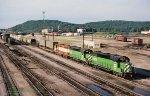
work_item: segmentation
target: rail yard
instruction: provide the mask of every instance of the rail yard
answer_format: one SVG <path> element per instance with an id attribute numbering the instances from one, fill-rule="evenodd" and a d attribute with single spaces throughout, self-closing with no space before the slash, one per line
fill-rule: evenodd
<path id="1" fill-rule="evenodd" d="M 82 48 L 82 36 L 71 37 L 61 36 L 47 36 L 43 37 L 43 35 L 30 35 L 24 36 L 12 34 L 4 34 L 0 41 L 0 95 L 5 96 L 149 96 L 150 94 L 150 56 L 150 52 L 149 48 L 141 46 L 142 43 L 147 43 L 149 38 L 147 37 L 142 37 L 143 41 L 137 37 L 131 43 L 132 37 L 128 37 L 128 39 L 123 37 L 117 37 L 116 40 L 104 37 L 105 36 L 94 36 L 93 41 L 100 42 L 101 48 L 89 48 L 85 44 L 85 48 Z M 90 41 L 92 36 L 86 35 L 85 39 Z M 135 43 L 136 45 L 132 46 L 132 43 Z"/>
<path id="2" fill-rule="evenodd" d="M 150 12 L 145 10 L 150 9 L 150 0 L 0 0 L 0 77 L 0 96 L 150 96 Z"/>

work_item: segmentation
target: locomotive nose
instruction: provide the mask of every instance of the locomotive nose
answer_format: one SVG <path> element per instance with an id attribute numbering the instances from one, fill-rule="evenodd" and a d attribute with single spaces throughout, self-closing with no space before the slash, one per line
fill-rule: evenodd
<path id="1" fill-rule="evenodd" d="M 128 62 L 125 64 L 125 69 L 123 70 L 127 73 L 131 73 L 130 72 L 132 73 L 132 63 Z"/>
<path id="2" fill-rule="evenodd" d="M 135 73 L 134 67 L 132 63 L 130 63 L 132 62 L 128 63 L 129 67 L 129 73 L 133 74 L 134 73 Z"/>

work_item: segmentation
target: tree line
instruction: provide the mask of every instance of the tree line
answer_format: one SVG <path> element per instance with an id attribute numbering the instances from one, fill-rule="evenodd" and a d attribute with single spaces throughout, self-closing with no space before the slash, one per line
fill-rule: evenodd
<path id="1" fill-rule="evenodd" d="M 41 32 L 41 29 L 45 28 L 52 29 L 53 29 L 54 32 L 57 32 L 59 29 L 59 32 L 77 32 L 75 31 L 79 28 L 84 28 L 88 31 L 86 32 L 93 32 L 91 31 L 98 32 L 137 32 L 146 31 L 150 30 L 150 21 L 145 21 L 141 22 L 135 21 L 129 21 L 115 20 L 105 21 L 95 22 L 91 22 L 83 24 L 76 24 L 65 22 L 60 21 L 56 20 L 44 20 L 46 21 L 40 20 L 31 20 L 26 22 L 25 22 L 21 24 L 15 26 L 11 28 L 10 29 L 15 32 Z"/>

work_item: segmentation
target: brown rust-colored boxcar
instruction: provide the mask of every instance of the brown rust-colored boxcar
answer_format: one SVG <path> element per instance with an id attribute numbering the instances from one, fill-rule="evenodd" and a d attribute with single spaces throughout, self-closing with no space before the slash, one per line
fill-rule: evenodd
<path id="1" fill-rule="evenodd" d="M 137 38 L 133 38 L 132 43 L 134 45 L 143 45 L 143 39 Z"/>
<path id="2" fill-rule="evenodd" d="M 127 37 L 123 36 L 118 36 L 117 35 L 116 40 L 119 41 L 127 42 Z"/>

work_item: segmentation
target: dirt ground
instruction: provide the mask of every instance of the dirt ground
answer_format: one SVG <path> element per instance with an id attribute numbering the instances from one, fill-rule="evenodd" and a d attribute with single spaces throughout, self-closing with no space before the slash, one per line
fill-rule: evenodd
<path id="1" fill-rule="evenodd" d="M 52 90 L 53 93 L 57 96 L 81 96 L 86 95 L 81 93 L 83 92 L 77 92 L 79 91 L 75 89 L 67 83 L 53 74 L 51 74 L 45 71 L 41 68 L 39 67 L 41 66 L 37 66 L 39 65 L 34 63 L 30 60 L 29 59 L 28 64 L 27 67 L 31 69 L 33 71 L 39 76 L 44 79 L 42 80 L 45 82 L 45 86 L 50 90 Z M 54 63 L 54 65 L 53 62 L 48 62 L 48 64 L 52 64 L 52 66 L 57 64 Z M 26 58 L 22 58 L 22 60 L 26 60 L 27 61 L 28 59 Z M 36 57 L 43 58 L 42 56 L 38 56 Z"/>
<path id="2" fill-rule="evenodd" d="M 45 51 L 38 48 L 33 47 L 29 46 L 28 47 L 42 53 L 48 56 L 51 56 L 59 60 L 60 59 L 62 60 L 60 61 L 67 62 L 67 64 L 68 64 L 76 68 L 81 70 L 90 74 L 92 74 L 99 77 L 100 76 L 103 78 L 107 79 L 112 82 L 117 83 L 121 81 L 117 81 L 117 78 L 114 78 L 116 77 L 109 74 L 110 73 L 106 74 L 106 72 L 103 72 L 99 70 L 100 71 L 90 68 L 89 66 L 85 66 L 83 65 L 68 59 L 63 58 L 54 54 L 46 52 Z M 138 80 L 140 79 L 136 80 L 143 83 L 144 86 L 146 82 L 148 86 L 150 84 L 150 80 L 146 79 L 144 79 Z M 48 62 L 44 57 L 43 60 Z M 133 81 L 132 83 L 134 83 Z M 149 91 L 149 88 L 148 89 Z"/>
<path id="3" fill-rule="evenodd" d="M 97 49 L 103 52 L 108 53 L 117 54 L 129 57 L 131 62 L 135 68 L 136 72 L 142 74 L 144 77 L 144 75 L 150 77 L 150 49 L 146 50 L 138 49 L 132 49 L 122 47 L 125 46 L 129 44 L 131 44 L 132 38 L 130 38 L 129 37 L 128 42 L 125 42 L 117 41 L 113 39 L 109 38 L 105 38 L 105 36 L 95 36 L 94 39 L 94 41 L 106 44 L 109 46 L 113 46 L 112 47 L 102 48 Z M 55 38 L 54 41 L 56 41 L 60 43 L 72 45 L 78 46 L 82 47 L 82 36 L 72 37 L 56 36 L 58 37 L 53 37 Z M 149 84 L 150 82 L 150 78 L 147 78 L 143 79 L 137 79 L 134 81 L 145 84 Z M 52 36 L 50 36 L 46 38 L 47 46 L 48 47 L 52 48 L 51 45 L 52 47 L 52 43 L 53 39 Z M 45 42 L 44 44 L 44 39 L 41 35 L 37 35 L 39 36 L 36 36 L 37 40 L 39 40 L 40 45 L 43 45 L 44 47 Z M 143 43 L 150 43 L 150 37 L 139 37 L 137 38 L 141 38 L 143 39 Z M 85 36 L 85 40 L 91 40 L 91 36 Z"/>
<path id="4" fill-rule="evenodd" d="M 144 75 L 146 73 L 149 77 L 150 75 L 150 63 L 149 65 L 150 59 L 149 60 L 150 55 L 150 51 L 143 50 L 137 49 L 129 49 L 125 48 L 121 49 L 116 47 L 121 47 L 126 45 L 132 42 L 121 42 L 110 39 L 105 38 L 101 37 L 97 37 L 93 39 L 95 40 L 93 41 L 101 42 L 99 43 L 104 43 L 114 47 L 101 48 L 98 50 L 101 50 L 103 52 L 117 54 L 128 56 L 131 60 L 132 63 L 138 71 L 143 73 L 144 71 Z M 37 74 L 38 74 L 44 77 L 45 78 L 47 78 L 49 82 L 45 82 L 48 83 L 47 85 L 51 84 L 54 89 L 58 88 L 58 84 L 59 86 L 60 92 L 61 94 L 62 92 L 64 96 L 65 95 L 72 95 L 68 93 L 70 93 L 77 92 L 73 89 L 70 89 L 69 92 L 65 93 L 63 93 L 70 86 L 66 85 L 68 84 L 62 83 L 63 82 L 57 78 L 56 78 L 53 76 L 47 76 L 47 74 L 44 74 L 46 73 L 40 70 L 37 70 L 37 66 L 29 65 L 28 66 L 28 67 L 34 70 L 36 69 Z M 60 37 L 55 37 L 55 41 L 59 41 L 59 42 L 72 45 L 81 46 L 82 46 L 82 36 L 74 37 L 66 37 L 58 36 Z M 89 81 L 89 80 L 82 82 L 83 78 L 79 76 L 77 75 L 79 74 L 74 74 L 74 76 L 73 77 L 73 72 L 69 72 L 67 69 L 69 75 L 70 75 L 74 78 L 78 77 L 79 79 L 80 77 L 81 82 L 87 84 L 92 83 L 94 83 Z M 12 71 L 11 72 L 13 73 L 14 77 L 18 76 L 18 77 L 23 79 L 23 78 L 20 74 L 19 76 L 19 72 L 13 71 L 18 69 L 13 68 L 13 66 L 8 64 L 6 64 L 10 67 L 12 67 Z M 37 35 L 39 36 L 36 36 L 36 39 L 40 41 L 40 45 L 44 45 L 44 39 L 41 35 Z M 53 41 L 52 38 L 53 37 L 47 37 L 47 41 L 46 41 L 48 45 L 46 46 L 50 47 L 52 46 L 51 42 Z M 141 82 L 145 83 L 150 84 L 150 78 L 143 79 L 139 80 Z M 86 40 L 90 40 L 91 39 L 90 36 L 86 36 L 85 38 Z M 16 80 L 18 83 L 23 82 L 23 80 Z M 61 82 L 61 83 L 56 84 L 58 83 L 50 82 L 52 81 Z M 59 67 L 55 64 L 53 64 L 51 61 L 51 64 L 56 66 L 57 67 Z M 21 86 L 19 86 L 21 89 L 22 85 L 23 84 L 18 84 Z M 60 90 L 63 88 L 64 88 L 64 90 Z M 47 61 L 47 62 L 49 61 L 45 60 L 43 61 Z M 62 86 L 61 88 L 60 86 L 61 84 Z M 81 95 L 83 94 L 79 94 L 77 95 Z M 38 57 L 41 58 L 43 57 Z M 29 84 L 24 84 L 27 85 Z M 28 93 L 23 93 L 26 94 Z M 35 49 L 36 51 L 36 48 Z M 64 86 L 66 87 L 63 87 Z M 34 96 L 34 93 L 33 94 Z"/>
<path id="5" fill-rule="evenodd" d="M 126 56 L 130 58 L 132 64 L 136 67 L 140 69 L 144 69 L 150 71 L 150 51 L 143 50 L 137 49 L 130 49 L 126 48 L 120 49 L 115 47 L 120 47 L 121 47 L 125 46 L 129 44 L 131 44 L 131 42 L 125 42 L 117 41 L 113 39 L 96 36 L 94 37 L 94 41 L 102 43 L 104 43 L 110 46 L 114 46 L 114 47 L 102 48 L 97 49 L 103 52 L 117 54 Z M 58 42 L 67 44 L 72 45 L 74 45 L 82 47 L 82 36 L 70 37 L 59 36 L 55 36 L 54 39 L 54 41 L 58 41 Z M 42 35 L 36 35 L 36 39 L 39 41 L 40 45 L 43 45 L 43 47 L 45 43 L 44 42 L 44 37 L 43 39 Z M 47 36 L 46 40 L 47 46 L 51 48 L 53 39 L 52 40 L 52 36 Z M 150 38 L 148 37 L 140 37 L 142 38 L 144 43 L 145 43 L 149 42 L 150 44 Z M 85 40 L 91 40 L 91 36 L 85 36 Z M 131 41 L 132 38 L 128 40 L 129 41 Z"/>
<path id="6" fill-rule="evenodd" d="M 19 48 L 23 48 L 21 49 L 25 50 L 29 52 L 33 55 L 41 59 L 49 65 L 51 65 L 55 67 L 64 71 L 65 71 L 66 74 L 70 77 L 74 79 L 83 84 L 88 86 L 92 84 L 99 86 L 99 84 L 95 83 L 89 79 L 75 72 L 71 71 L 70 70 L 63 67 L 53 62 L 48 59 L 43 57 L 40 55 L 30 51 L 22 47 Z M 76 96 L 80 96 L 80 94 L 78 92 L 74 91 L 73 90 L 71 87 L 65 84 L 62 83 L 65 81 L 60 80 L 54 76 L 52 75 L 53 76 L 48 75 L 48 78 L 53 79 L 50 81 L 54 83 L 50 84 L 46 84 L 49 85 L 53 88 L 55 88 L 60 91 L 58 92 L 64 95 L 62 96 L 71 96 L 69 95 L 73 96 L 75 95 Z M 48 53 L 38 48 L 32 47 L 33 48 L 38 51 L 46 54 L 47 56 L 47 54 L 50 55 L 48 56 L 53 55 L 53 57 L 58 58 L 64 61 L 65 59 L 60 58 L 60 57 L 53 54 Z M 75 64 L 76 67 L 83 69 L 85 67 L 83 66 L 78 64 Z M 44 74 L 42 73 L 43 72 L 38 70 L 38 72 L 44 76 Z M 75 62 L 70 61 L 66 61 L 69 62 L 71 65 Z M 118 95 L 116 96 L 119 96 L 119 94 L 117 93 L 113 93 L 116 94 Z M 70 90 L 72 89 L 72 91 L 68 91 Z M 31 48 L 31 47 L 32 46 L 28 47 Z M 82 68 L 80 67 L 82 66 Z M 87 70 L 86 68 L 85 70 Z"/>
<path id="7" fill-rule="evenodd" d="M 95 36 L 94 39 L 94 41 L 107 44 L 107 45 L 112 46 L 114 47 L 99 48 L 100 51 L 107 53 L 117 54 L 126 56 L 130 58 L 131 62 L 135 67 L 137 72 L 148 75 L 150 77 L 150 58 L 149 60 L 150 56 L 150 51 L 139 49 L 135 49 L 123 48 L 123 46 L 125 46 L 129 44 L 131 44 L 131 42 L 126 42 L 116 41 L 112 39 L 108 38 L 101 37 L 97 36 Z M 82 47 L 82 36 L 72 37 L 70 37 L 58 36 L 54 38 L 54 41 L 58 41 L 60 43 L 72 45 L 78 46 Z M 39 41 L 40 45 L 43 45 L 43 47 L 45 43 L 44 38 L 42 35 L 35 35 L 36 39 Z M 50 36 L 46 38 L 46 42 L 47 46 L 48 47 L 52 48 L 52 43 L 53 39 L 52 36 Z M 136 80 L 144 83 L 150 83 L 150 78 L 149 78 L 144 79 Z M 143 37 L 143 39 L 144 43 L 149 41 L 148 37 Z M 85 40 L 91 40 L 91 36 L 85 36 Z M 20 76 L 18 75 L 16 74 L 16 76 Z M 131 41 L 131 39 L 128 40 Z M 15 73 L 17 72 L 12 72 Z M 16 70 L 15 68 L 14 70 Z M 20 82 L 19 80 L 18 82 Z"/>

